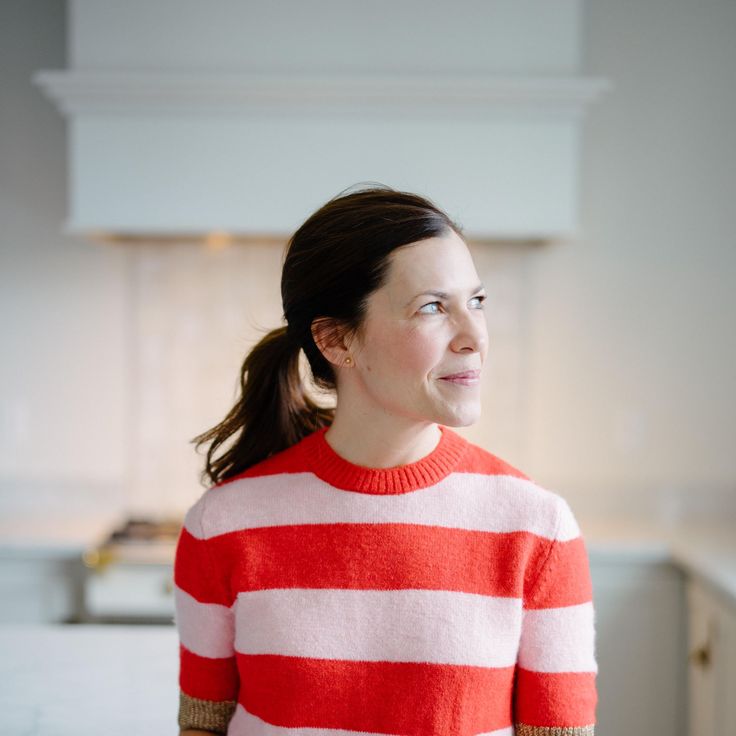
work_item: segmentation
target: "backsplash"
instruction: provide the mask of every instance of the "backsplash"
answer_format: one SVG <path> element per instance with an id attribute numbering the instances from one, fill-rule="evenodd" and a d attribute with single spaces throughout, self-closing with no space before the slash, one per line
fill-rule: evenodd
<path id="1" fill-rule="evenodd" d="M 221 421 L 236 399 L 240 367 L 245 356 L 262 334 L 282 324 L 280 273 L 285 242 L 236 242 L 224 247 L 209 248 L 199 243 L 137 243 L 131 247 L 134 264 L 131 295 L 135 317 L 131 334 L 130 372 L 133 384 L 131 476 L 128 498 L 131 509 L 137 513 L 164 514 L 187 507 L 204 489 L 197 480 L 205 459 L 196 453 L 191 438 Z M 483 415 L 477 424 L 457 431 L 510 461 L 523 464 L 524 409 L 523 400 L 525 266 L 532 247 L 517 243 L 470 245 L 478 271 L 488 291 L 487 310 L 489 349 L 484 380 Z"/>

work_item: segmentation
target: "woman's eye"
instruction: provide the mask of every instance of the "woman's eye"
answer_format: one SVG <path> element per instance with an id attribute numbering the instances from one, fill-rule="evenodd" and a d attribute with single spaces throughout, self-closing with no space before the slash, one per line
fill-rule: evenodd
<path id="1" fill-rule="evenodd" d="M 441 306 L 441 302 L 437 301 L 429 303 L 422 306 L 419 311 L 426 314 L 435 314 L 439 313 L 439 309 Z M 480 296 L 473 297 L 470 301 L 478 301 L 478 308 L 483 310 L 483 302 L 488 298 L 484 295 L 478 295 Z"/>

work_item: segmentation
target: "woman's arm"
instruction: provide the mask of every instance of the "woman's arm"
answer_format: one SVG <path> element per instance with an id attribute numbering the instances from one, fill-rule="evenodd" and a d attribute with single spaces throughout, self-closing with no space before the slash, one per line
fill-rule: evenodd
<path id="1" fill-rule="evenodd" d="M 577 522 L 567 502 L 560 496 L 556 531 L 535 579 L 531 580 L 524 594 L 523 619 L 515 682 L 514 719 L 516 736 L 548 736 L 563 733 L 573 736 L 593 736 L 597 701 L 596 678 L 598 668 L 595 656 L 595 615 L 592 598 L 592 584 L 586 547 Z"/>
<path id="2" fill-rule="evenodd" d="M 239 679 L 234 646 L 234 614 L 231 604 L 227 572 L 223 566 L 223 556 L 213 552 L 211 545 L 217 545 L 206 532 L 203 522 L 206 493 L 187 512 L 177 545 L 174 564 L 175 621 L 180 639 L 179 706 L 177 722 L 180 731 L 187 734 L 225 734 L 229 723 L 236 710 L 239 687 Z"/>

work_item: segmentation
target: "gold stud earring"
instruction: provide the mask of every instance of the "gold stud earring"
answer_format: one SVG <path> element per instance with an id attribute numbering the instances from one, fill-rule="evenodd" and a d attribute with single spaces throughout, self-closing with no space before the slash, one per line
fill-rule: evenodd
<path id="1" fill-rule="evenodd" d="M 349 365 L 352 363 L 352 359 L 349 355 L 345 360 L 345 364 Z"/>

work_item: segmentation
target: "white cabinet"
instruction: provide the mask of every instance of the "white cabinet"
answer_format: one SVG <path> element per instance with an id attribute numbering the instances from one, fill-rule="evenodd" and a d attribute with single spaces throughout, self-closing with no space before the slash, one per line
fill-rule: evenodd
<path id="1" fill-rule="evenodd" d="M 76 620 L 81 609 L 84 569 L 81 558 L 17 552 L 12 554 L 0 554 L 0 623 L 59 623 Z"/>
<path id="2" fill-rule="evenodd" d="M 736 605 L 721 593 L 696 577 L 690 577 L 687 583 L 689 664 L 688 673 L 689 699 L 689 736 L 736 736 Z"/>
<path id="3" fill-rule="evenodd" d="M 11 552 L 0 552 L 0 624 L 63 623 L 174 623 L 173 565 L 164 561 L 147 563 L 117 560 L 114 564 L 90 565 L 85 563 L 82 555 L 55 554 L 49 550 L 15 550 Z"/>
<path id="4" fill-rule="evenodd" d="M 616 550 L 599 551 L 591 544 L 590 561 L 596 619 L 596 652 L 599 669 L 597 681 L 598 699 L 596 732 L 604 736 L 650 736 L 654 734 L 686 736 L 686 658 L 685 577 L 681 569 L 663 557 L 627 555 Z"/>
<path id="5" fill-rule="evenodd" d="M 173 626 L 111 626 L 99 625 L 9 624 L 0 626 L 0 698 L 3 708 L 0 732 L 4 736 L 175 736 L 180 733 L 176 724 L 178 703 L 178 641 Z"/>
<path id="6" fill-rule="evenodd" d="M 101 546 L 87 550 L 83 556 L 87 571 L 84 589 L 84 602 L 82 620 L 86 622 L 133 623 L 174 623 L 174 595 L 173 568 L 176 546 L 175 542 L 151 542 L 119 544 L 109 542 Z"/>
<path id="7" fill-rule="evenodd" d="M 116 563 L 103 568 L 90 570 L 85 584 L 84 621 L 130 621 L 163 622 L 174 623 L 174 590 L 172 565 L 160 564 L 148 564 Z"/>

